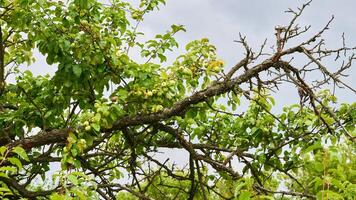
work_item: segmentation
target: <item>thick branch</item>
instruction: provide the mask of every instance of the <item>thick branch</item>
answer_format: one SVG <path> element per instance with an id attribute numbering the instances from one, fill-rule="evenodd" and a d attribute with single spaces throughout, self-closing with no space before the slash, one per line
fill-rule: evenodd
<path id="1" fill-rule="evenodd" d="M 173 116 L 177 116 L 182 114 L 186 111 L 189 106 L 205 101 L 210 98 L 214 96 L 220 95 L 232 90 L 236 85 L 239 85 L 249 80 L 255 76 L 255 75 L 272 67 L 275 65 L 277 66 L 289 63 L 282 61 L 272 62 L 269 58 L 263 62 L 250 69 L 243 74 L 235 78 L 230 80 L 226 80 L 219 82 L 215 82 L 209 87 L 177 102 L 170 108 L 165 108 L 163 111 L 145 115 L 139 115 L 132 117 L 125 117 L 118 121 L 114 123 L 113 127 L 109 129 L 103 129 L 102 133 L 103 132 L 108 133 L 114 132 L 113 131 L 122 129 L 124 127 L 132 126 L 155 123 L 163 120 L 168 119 Z M 67 128 L 63 129 L 58 129 L 47 132 L 44 132 L 34 136 L 13 142 L 8 145 L 15 146 L 20 145 L 27 149 L 55 143 L 65 142 L 67 138 L 69 132 L 75 130 L 71 128 Z"/>
<path id="2" fill-rule="evenodd" d="M 19 192 L 22 197 L 28 198 L 32 199 L 36 197 L 45 196 L 49 195 L 56 191 L 57 189 L 50 190 L 44 191 L 35 191 L 37 192 L 27 190 L 23 185 L 21 185 L 16 181 L 15 180 L 10 178 L 0 177 L 0 181 L 4 182 L 5 184 Z"/>
<path id="3" fill-rule="evenodd" d="M 69 133 L 70 132 L 74 130 L 70 128 L 66 128 L 64 129 L 56 129 L 46 132 L 40 132 L 39 134 L 20 140 L 11 143 L 8 145 L 12 147 L 17 146 L 22 146 L 24 149 L 29 150 L 32 148 L 50 144 L 58 143 L 62 143 L 66 141 Z"/>

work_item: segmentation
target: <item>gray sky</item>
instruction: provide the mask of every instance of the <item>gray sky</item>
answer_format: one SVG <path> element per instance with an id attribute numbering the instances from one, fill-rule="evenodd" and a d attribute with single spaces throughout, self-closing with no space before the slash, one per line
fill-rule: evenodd
<path id="1" fill-rule="evenodd" d="M 187 33 L 177 36 L 183 44 L 195 39 L 207 37 L 218 47 L 221 56 L 229 62 L 234 62 L 240 54 L 237 50 L 236 45 L 232 40 L 237 39 L 239 31 L 248 37 L 250 43 L 258 46 L 266 38 L 274 37 L 274 26 L 286 24 L 289 20 L 291 16 L 283 12 L 289 7 L 294 8 L 301 5 L 304 1 L 268 0 L 250 0 L 248 1 L 242 0 L 167 0 L 167 6 L 161 7 L 160 12 L 150 13 L 141 27 L 141 31 L 152 35 L 167 30 L 172 23 L 185 25 L 187 29 Z M 340 38 L 342 31 L 346 33 L 348 41 L 356 45 L 356 38 L 351 38 L 356 32 L 356 22 L 354 21 L 356 14 L 354 11 L 356 7 L 356 1 L 352 0 L 343 0 L 339 1 L 331 0 L 314 0 L 301 19 L 300 24 L 313 25 L 313 31 L 323 26 L 330 18 L 334 14 L 336 18 L 332 25 L 332 29 L 328 34 L 329 38 Z M 328 41 L 333 45 L 340 44 L 341 40 L 337 39 L 333 41 Z"/>
<path id="2" fill-rule="evenodd" d="M 241 47 L 232 40 L 237 40 L 239 31 L 246 36 L 251 47 L 257 49 L 266 37 L 268 40 L 268 48 L 274 44 L 274 27 L 277 25 L 285 25 L 289 22 L 291 15 L 283 12 L 289 8 L 296 8 L 302 5 L 306 1 L 266 0 L 167 0 L 166 6 L 161 6 L 159 11 L 153 12 L 147 15 L 144 23 L 139 27 L 139 31 L 145 33 L 144 39 L 149 39 L 160 33 L 164 33 L 173 24 L 183 24 L 186 28 L 188 32 L 178 34 L 176 37 L 180 45 L 179 49 L 168 55 L 171 60 L 181 53 L 184 53 L 184 46 L 190 41 L 207 37 L 217 47 L 219 57 L 225 61 L 227 68 L 233 65 L 243 57 L 243 52 Z M 337 47 L 341 45 L 341 35 L 345 31 L 347 44 L 351 46 L 356 46 L 356 23 L 355 0 L 314 0 L 299 21 L 299 25 L 312 25 L 312 29 L 309 36 L 319 30 L 334 15 L 335 19 L 329 31 L 325 35 L 329 47 Z M 30 66 L 30 70 L 35 74 L 54 73 L 56 66 L 48 67 L 43 56 L 36 52 L 35 55 L 37 62 Z M 295 103 L 295 101 L 289 101 L 296 98 L 277 98 L 286 96 L 290 89 L 288 85 L 276 95 L 278 103 L 285 104 Z M 355 101 L 355 95 L 351 92 L 344 90 L 337 90 L 338 100 L 350 102 Z M 345 80 L 355 88 L 356 77 L 351 75 L 356 73 L 356 70 L 349 71 L 350 76 Z M 130 2 L 138 2 L 138 0 L 126 0 Z M 138 54 L 132 55 L 139 60 Z"/>
<path id="3" fill-rule="evenodd" d="M 239 32 L 247 36 L 248 41 L 253 48 L 257 49 L 266 37 L 268 40 L 268 48 L 274 44 L 274 27 L 277 25 L 286 25 L 291 18 L 290 14 L 283 12 L 289 8 L 296 8 L 301 6 L 305 1 L 267 0 L 189 0 L 167 0 L 167 5 L 161 8 L 159 12 L 149 13 L 144 24 L 139 28 L 149 38 L 168 29 L 171 24 L 181 24 L 186 26 L 187 32 L 176 36 L 181 46 L 180 53 L 184 46 L 189 41 L 206 37 L 217 47 L 219 56 L 227 63 L 226 67 L 232 66 L 243 56 L 241 47 L 232 41 L 238 39 Z M 338 47 L 342 44 L 341 35 L 345 32 L 347 45 L 356 46 L 356 22 L 353 20 L 356 19 L 356 1 L 352 0 L 314 0 L 299 20 L 299 25 L 312 25 L 312 28 L 308 36 L 316 32 L 325 25 L 333 14 L 335 19 L 331 25 L 331 29 L 325 35 L 326 41 L 329 47 Z M 289 104 L 296 101 L 289 101 L 296 98 L 278 98 L 288 96 L 290 88 L 287 85 L 285 88 L 281 88 L 281 92 L 277 95 L 277 101 L 283 104 Z M 351 92 L 344 90 L 338 90 L 337 93 L 340 101 L 345 101 L 350 102 L 355 101 L 355 95 Z M 356 70 L 349 71 L 350 76 L 345 80 L 355 88 L 355 76 Z M 330 66 L 330 69 L 336 69 L 335 66 Z M 177 55 L 176 51 L 173 55 Z"/>

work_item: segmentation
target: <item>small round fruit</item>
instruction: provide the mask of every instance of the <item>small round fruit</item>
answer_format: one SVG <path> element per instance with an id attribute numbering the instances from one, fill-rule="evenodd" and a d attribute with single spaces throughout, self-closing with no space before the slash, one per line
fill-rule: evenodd
<path id="1" fill-rule="evenodd" d="M 91 130 L 91 126 L 85 126 L 85 131 L 90 131 Z"/>

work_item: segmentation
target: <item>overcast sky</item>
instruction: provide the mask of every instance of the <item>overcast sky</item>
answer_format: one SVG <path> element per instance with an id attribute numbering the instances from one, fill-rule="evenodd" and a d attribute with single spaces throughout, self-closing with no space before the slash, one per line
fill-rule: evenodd
<path id="1" fill-rule="evenodd" d="M 302 5 L 303 1 L 269 0 L 251 0 L 247 1 L 243 0 L 167 0 L 167 5 L 161 8 L 159 12 L 155 12 L 148 15 L 144 24 L 140 27 L 142 32 L 153 35 L 167 30 L 172 23 L 185 25 L 187 29 L 187 33 L 178 35 L 179 40 L 184 44 L 192 40 L 207 37 L 218 47 L 221 56 L 229 63 L 233 64 L 242 53 L 236 50 L 236 43 L 232 42 L 237 38 L 239 31 L 247 36 L 250 43 L 256 46 L 262 43 L 264 39 L 274 37 L 274 27 L 277 25 L 286 25 L 291 16 L 283 12 L 289 8 L 295 8 Z M 356 32 L 356 14 L 355 10 L 356 6 L 356 1 L 352 0 L 343 0 L 339 1 L 331 0 L 314 0 L 299 21 L 301 25 L 312 25 L 315 31 L 324 25 L 334 14 L 336 18 L 332 26 L 332 30 L 328 32 L 329 39 L 334 39 L 328 42 L 332 45 L 341 44 L 340 36 L 345 31 L 348 41 L 356 46 L 356 39 L 354 36 Z"/>
<path id="2" fill-rule="evenodd" d="M 289 8 L 296 8 L 301 6 L 305 1 L 267 0 L 167 0 L 166 6 L 162 6 L 159 12 L 149 14 L 140 29 L 149 38 L 168 29 L 171 24 L 180 24 L 185 25 L 187 32 L 176 36 L 181 46 L 180 50 L 184 50 L 184 44 L 188 43 L 189 41 L 206 37 L 217 47 L 219 56 L 225 61 L 228 67 L 234 65 L 243 55 L 242 49 L 232 41 L 238 39 L 239 32 L 246 36 L 251 46 L 257 49 L 263 41 L 267 38 L 269 47 L 274 44 L 274 27 L 277 25 L 287 25 L 292 16 L 284 12 Z M 299 20 L 299 25 L 313 25 L 309 35 L 316 32 L 325 25 L 333 14 L 335 19 L 331 26 L 331 28 L 325 35 L 329 47 L 339 47 L 342 43 L 341 36 L 344 31 L 346 38 L 346 42 L 351 46 L 356 46 L 356 11 L 356 0 L 314 0 Z M 340 101 L 344 101 L 351 102 L 355 101 L 355 94 L 351 92 L 343 90 L 338 90 L 337 93 Z M 290 88 L 282 88 L 281 94 L 276 97 L 283 97 L 276 100 L 282 104 L 294 103 L 290 99 L 282 98 L 288 95 Z M 354 75 L 356 70 L 351 70 L 347 82 L 355 87 L 356 79 Z M 336 69 L 336 66 L 330 66 L 330 69 Z"/>
<path id="3" fill-rule="evenodd" d="M 249 43 L 253 48 L 257 49 L 266 38 L 268 39 L 268 48 L 274 44 L 274 27 L 277 25 L 285 25 L 289 22 L 291 15 L 283 12 L 289 8 L 296 8 L 302 5 L 306 1 L 268 0 L 167 0 L 166 6 L 161 6 L 159 11 L 148 14 L 144 23 L 139 27 L 139 31 L 145 33 L 145 38 L 149 39 L 160 33 L 163 33 L 169 29 L 172 24 L 180 24 L 186 26 L 187 32 L 178 34 L 176 37 L 180 44 L 180 48 L 169 55 L 170 61 L 180 53 L 184 53 L 184 46 L 190 41 L 206 37 L 217 47 L 219 57 L 225 61 L 227 67 L 232 66 L 243 57 L 243 52 L 240 46 L 232 40 L 237 40 L 239 32 L 246 36 Z M 326 33 L 327 44 L 331 47 L 337 47 L 342 44 L 341 37 L 343 31 L 346 35 L 346 42 L 351 46 L 356 46 L 356 11 L 356 0 L 314 0 L 299 21 L 299 25 L 313 25 L 310 34 L 314 33 L 324 26 L 333 14 L 335 19 L 331 26 L 331 30 Z M 35 55 L 38 61 L 29 68 L 34 74 L 53 73 L 57 67 L 46 67 L 45 57 L 40 56 L 38 52 Z M 344 101 L 351 102 L 355 101 L 355 94 L 349 91 L 342 90 L 338 90 L 339 100 Z M 355 77 L 356 70 L 351 70 L 347 79 L 348 83 L 355 87 L 356 78 Z M 283 105 L 293 103 L 290 98 L 278 98 L 276 101 Z M 286 88 L 280 88 L 283 90 L 275 97 L 281 97 L 286 96 L 290 89 L 288 85 Z M 138 2 L 138 0 L 126 0 L 133 2 Z M 139 58 L 136 54 L 134 57 Z"/>

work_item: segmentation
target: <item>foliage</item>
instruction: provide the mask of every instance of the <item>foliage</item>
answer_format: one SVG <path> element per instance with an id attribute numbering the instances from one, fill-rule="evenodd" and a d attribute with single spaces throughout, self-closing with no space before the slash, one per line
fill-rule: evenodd
<path id="1" fill-rule="evenodd" d="M 120 0 L 113 0 L 108 4 L 93 0 L 52 1 L 36 0 L 0 0 L 0 195 L 2 199 L 221 199 L 354 199 L 356 189 L 355 136 L 356 104 L 337 103 L 337 97 L 328 88 L 331 81 L 335 87 L 345 88 L 355 94 L 355 90 L 343 81 L 343 73 L 353 65 L 355 49 L 345 46 L 333 50 L 326 48 L 322 36 L 333 18 L 318 33 L 294 46 L 288 44 L 291 39 L 298 40 L 310 27 L 300 28 L 296 22 L 310 1 L 297 10 L 289 10 L 293 17 L 286 27 L 276 26 L 276 44 L 272 52 L 265 51 L 265 42 L 258 52 L 250 48 L 245 37 L 240 35 L 239 42 L 245 50 L 244 58 L 230 68 L 218 57 L 215 46 L 206 38 L 193 41 L 186 45 L 184 54 L 177 56 L 173 62 L 168 62 L 167 53 L 179 47 L 174 35 L 186 31 L 183 25 L 173 25 L 166 33 L 158 34 L 152 39 L 143 42 L 139 39 L 144 33 L 139 32 L 139 24 L 143 23 L 146 15 L 164 4 L 165 0 L 141 0 L 137 7 Z M 301 101 L 276 112 L 274 98 L 279 86 L 289 83 L 296 87 Z M 174 163 L 174 159 L 159 159 L 158 154 L 173 150 L 180 157 L 187 155 L 187 163 Z M 325 59 L 333 55 L 343 63 L 334 73 L 323 63 Z M 34 66 L 32 52 L 37 49 L 46 57 L 47 66 Z M 54 75 L 34 76 L 31 71 L 34 67 L 40 68 L 57 67 Z M 309 60 L 303 67 L 288 59 L 299 52 Z M 303 77 L 312 73 L 319 73 L 318 78 L 311 80 Z M 135 61 L 132 57 L 133 53 L 141 56 L 142 62 Z M 20 70 L 20 65 L 29 65 L 29 70 Z M 8 81 L 9 77 L 15 77 L 15 82 Z"/>

